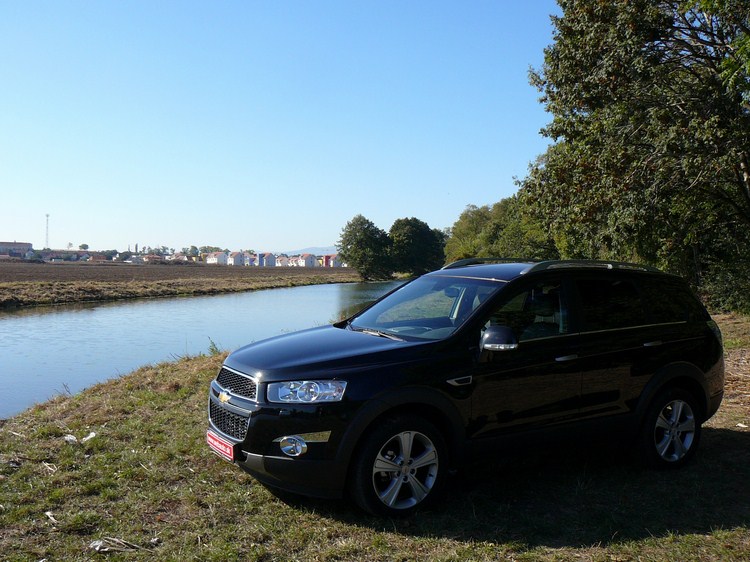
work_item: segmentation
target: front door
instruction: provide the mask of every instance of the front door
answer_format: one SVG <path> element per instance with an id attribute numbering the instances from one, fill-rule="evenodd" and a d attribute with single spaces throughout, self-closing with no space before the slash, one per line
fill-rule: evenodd
<path id="1" fill-rule="evenodd" d="M 486 319 L 486 323 L 510 327 L 518 340 L 517 350 L 483 352 L 475 369 L 473 378 L 471 438 L 495 437 L 512 430 L 545 426 L 569 420 L 578 415 L 581 381 L 577 355 L 578 336 L 569 332 L 566 291 L 560 277 L 520 285 L 502 298 Z"/>

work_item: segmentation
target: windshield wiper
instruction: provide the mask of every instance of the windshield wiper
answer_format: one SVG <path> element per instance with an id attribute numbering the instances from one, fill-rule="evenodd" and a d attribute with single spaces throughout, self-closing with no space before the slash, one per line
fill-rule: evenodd
<path id="1" fill-rule="evenodd" d="M 387 338 L 392 340 L 401 341 L 405 341 L 404 339 L 395 335 L 391 333 L 371 328 L 361 328 L 357 330 L 370 335 L 375 335 L 375 336 Z"/>

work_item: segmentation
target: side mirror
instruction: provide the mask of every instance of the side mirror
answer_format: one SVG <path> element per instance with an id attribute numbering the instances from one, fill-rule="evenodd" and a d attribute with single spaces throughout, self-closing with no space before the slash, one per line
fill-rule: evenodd
<path id="1" fill-rule="evenodd" d="M 494 325 L 496 326 L 489 326 L 483 333 L 480 346 L 482 351 L 508 351 L 518 349 L 518 341 L 512 330 L 506 326 Z"/>

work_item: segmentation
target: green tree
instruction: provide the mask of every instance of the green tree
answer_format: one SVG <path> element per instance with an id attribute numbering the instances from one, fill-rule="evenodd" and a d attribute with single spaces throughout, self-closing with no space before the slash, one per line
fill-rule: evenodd
<path id="1" fill-rule="evenodd" d="M 391 243 L 391 255 L 393 267 L 396 271 L 418 275 L 440 268 L 444 263 L 445 257 L 444 250 L 445 238 L 441 231 L 430 228 L 428 224 L 415 217 L 397 219 L 393 224 L 389 232 Z"/>
<path id="2" fill-rule="evenodd" d="M 544 224 L 526 210 L 519 196 L 513 196 L 501 200 L 490 208 L 490 219 L 480 233 L 480 242 L 483 255 L 494 257 L 524 258 L 535 259 L 554 259 L 559 258 L 559 253 Z"/>
<path id="3" fill-rule="evenodd" d="M 478 207 L 468 206 L 451 229 L 451 234 L 446 244 L 446 253 L 449 262 L 471 257 L 497 257 L 543 259 L 554 259 L 559 257 L 559 253 L 554 242 L 548 233 L 545 223 L 530 213 L 518 196 L 513 196 L 502 200 L 491 206 Z"/>
<path id="4" fill-rule="evenodd" d="M 84 243 L 79 245 L 79 250 L 85 251 L 89 249 L 89 245 Z"/>
<path id="5" fill-rule="evenodd" d="M 491 216 L 489 206 L 478 207 L 470 204 L 461 214 L 450 230 L 450 235 L 446 243 L 445 250 L 447 261 L 451 262 L 466 258 L 486 256 L 482 246 L 481 233 L 490 221 Z"/>
<path id="6" fill-rule="evenodd" d="M 568 257 L 593 257 L 642 260 L 697 277 L 711 259 L 747 259 L 747 233 L 750 229 L 750 125 L 748 43 L 750 0 L 711 0 L 692 2 L 653 0 L 614 0 L 606 3 L 587 0 L 559 0 L 564 15 L 554 18 L 554 43 L 546 49 L 543 67 L 531 73 L 532 83 L 537 86 L 552 120 L 543 133 L 554 141 L 523 182 L 520 196 L 530 216 L 545 222 L 561 255 Z"/>
<path id="7" fill-rule="evenodd" d="M 357 270 L 363 280 L 389 279 L 393 272 L 390 255 L 390 240 L 387 233 L 377 227 L 369 220 L 359 214 L 346 224 L 341 233 L 341 237 L 337 244 L 337 249 L 341 260 Z"/>

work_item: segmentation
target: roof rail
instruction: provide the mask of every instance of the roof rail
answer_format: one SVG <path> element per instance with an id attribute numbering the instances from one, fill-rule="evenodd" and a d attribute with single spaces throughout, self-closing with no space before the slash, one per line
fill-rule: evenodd
<path id="1" fill-rule="evenodd" d="M 640 271 L 661 273 L 661 270 L 651 266 L 627 262 L 623 262 L 600 260 L 590 260 L 581 259 L 577 260 L 553 260 L 537 262 L 532 267 L 528 269 L 526 273 L 553 269 L 576 268 L 589 268 L 614 269 Z"/>
<path id="2" fill-rule="evenodd" d="M 543 260 L 524 258 L 492 257 L 485 258 L 468 258 L 459 260 L 446 265 L 442 269 L 444 270 L 467 266 L 484 264 L 489 263 L 527 263 L 532 265 L 522 273 L 524 274 L 534 272 L 554 269 L 577 268 L 591 268 L 629 270 L 661 273 L 661 270 L 651 266 L 627 262 L 623 262 L 600 260 L 573 259 L 569 260 Z"/>
<path id="3" fill-rule="evenodd" d="M 495 257 L 488 257 L 484 258 L 467 258 L 456 261 L 446 265 L 440 268 L 444 270 L 473 265 L 477 265 L 489 263 L 535 263 L 540 261 L 535 259 L 521 258 Z"/>

